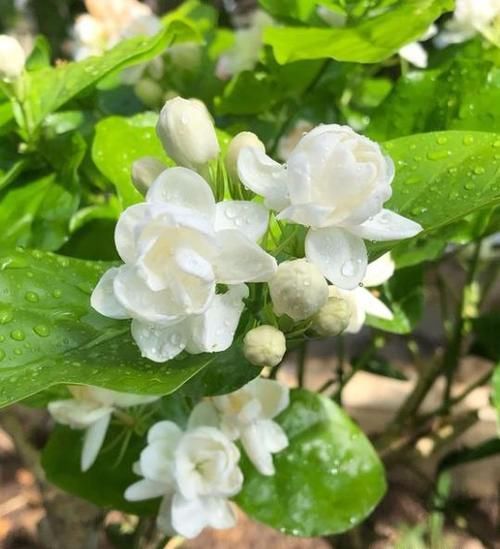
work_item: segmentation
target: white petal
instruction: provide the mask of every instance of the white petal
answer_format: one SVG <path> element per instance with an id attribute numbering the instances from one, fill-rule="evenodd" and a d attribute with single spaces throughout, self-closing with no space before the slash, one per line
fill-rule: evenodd
<path id="1" fill-rule="evenodd" d="M 281 213 L 276 217 L 281 220 L 287 220 L 307 226 L 318 228 L 329 225 L 329 219 L 332 213 L 332 208 L 318 205 L 316 204 L 303 204 L 290 206 L 280 212 Z"/>
<path id="2" fill-rule="evenodd" d="M 365 246 L 361 239 L 340 228 L 330 227 L 321 229 L 310 229 L 306 237 L 305 244 L 306 257 L 309 261 L 317 266 L 325 277 L 331 282 L 342 289 L 353 289 L 357 287 L 364 277 L 367 265 L 367 254 Z"/>
<path id="3" fill-rule="evenodd" d="M 219 352 L 225 350 L 231 346 L 239 321 L 244 305 L 243 299 L 248 297 L 248 289 L 246 285 L 238 285 L 230 286 L 228 291 L 224 294 L 220 294 L 216 295 L 207 311 L 201 315 L 197 315 L 185 322 L 189 322 L 190 340 L 187 347 L 188 352 L 192 353 L 209 352 Z"/>
<path id="4" fill-rule="evenodd" d="M 220 252 L 214 263 L 216 278 L 219 283 L 232 284 L 237 284 L 245 282 L 263 282 L 268 281 L 275 272 L 277 268 L 276 260 L 259 246 L 247 238 L 241 232 L 234 230 L 224 230 L 216 233 L 217 241 L 220 246 Z"/>
<path id="5" fill-rule="evenodd" d="M 384 208 L 380 213 L 376 215 L 359 225 L 344 227 L 350 232 L 364 239 L 383 241 L 403 239 L 409 238 L 415 236 L 423 230 L 421 225 L 411 220 Z"/>
<path id="6" fill-rule="evenodd" d="M 205 508 L 200 498 L 198 499 L 187 499 L 179 493 L 176 493 L 173 498 L 171 508 L 171 520 L 173 529 L 179 534 L 188 539 L 193 538 L 200 534 L 203 529 L 208 525 L 208 519 Z"/>
<path id="7" fill-rule="evenodd" d="M 207 182 L 197 173 L 187 168 L 181 167 L 175 167 L 163 171 L 153 183 L 150 188 L 146 196 L 147 202 L 160 203 L 165 203 L 193 210 L 213 220 L 215 213 L 215 200 L 211 189 Z"/>
<path id="8" fill-rule="evenodd" d="M 126 408 L 129 407 L 137 406 L 150 403 L 155 401 L 162 397 L 158 396 L 142 395 L 128 393 L 124 393 L 114 392 L 113 399 L 114 406 Z"/>
<path id="9" fill-rule="evenodd" d="M 256 400 L 261 404 L 261 414 L 260 419 L 272 419 L 289 406 L 289 388 L 285 385 L 275 380 L 258 377 L 246 385 L 244 389 L 251 392 Z"/>
<path id="10" fill-rule="evenodd" d="M 250 460 L 261 474 L 268 476 L 274 475 L 275 471 L 272 454 L 262 442 L 260 430 L 258 428 L 257 423 L 252 423 L 241 432 L 241 442 Z"/>
<path id="11" fill-rule="evenodd" d="M 113 284 L 115 278 L 120 269 L 114 267 L 105 272 L 94 289 L 91 296 L 91 306 L 99 313 L 107 317 L 117 319 L 123 319 L 130 318 L 130 315 L 117 299 L 114 293 Z"/>
<path id="12" fill-rule="evenodd" d="M 245 186 L 257 194 L 264 197 L 266 206 L 279 211 L 289 205 L 287 186 L 287 176 L 286 169 L 281 165 L 270 158 L 262 151 L 256 148 L 243 148 L 240 152 L 238 159 L 238 172 L 240 179 Z"/>
<path id="13" fill-rule="evenodd" d="M 394 316 L 391 310 L 379 299 L 373 295 L 370 291 L 363 288 L 358 289 L 359 296 L 358 299 L 359 299 L 366 313 L 373 316 L 384 319 L 388 320 L 392 320 Z"/>
<path id="14" fill-rule="evenodd" d="M 426 50 L 421 44 L 417 42 L 413 42 L 402 47 L 399 51 L 399 55 L 413 65 L 419 68 L 426 68 L 428 63 L 428 55 Z"/>
<path id="15" fill-rule="evenodd" d="M 133 484 L 126 489 L 124 496 L 125 499 L 129 501 L 140 501 L 159 497 L 164 495 L 167 490 L 168 492 L 168 486 L 161 483 L 161 482 L 144 479 Z"/>
<path id="16" fill-rule="evenodd" d="M 334 296 L 343 298 L 348 302 L 351 314 L 348 325 L 345 331 L 348 333 L 358 333 L 362 328 L 366 319 L 366 315 L 362 301 L 359 297 L 359 292 L 363 289 L 358 287 L 354 290 L 348 291 L 335 288 Z"/>
<path id="17" fill-rule="evenodd" d="M 219 426 L 219 417 L 215 406 L 210 401 L 206 400 L 198 403 L 192 410 L 188 421 L 187 429 L 190 430 L 203 426 L 208 426 L 218 428 Z"/>
<path id="18" fill-rule="evenodd" d="M 185 321 L 171 326 L 163 326 L 134 319 L 131 325 L 131 329 L 132 335 L 140 350 L 142 356 L 156 362 L 160 363 L 165 362 L 173 358 L 183 351 L 186 346 L 188 338 L 187 326 Z"/>
<path id="19" fill-rule="evenodd" d="M 263 420 L 258 422 L 257 427 L 260 432 L 262 443 L 271 453 L 277 453 L 288 447 L 289 443 L 288 437 L 280 425 L 272 420 Z"/>
<path id="20" fill-rule="evenodd" d="M 236 522 L 236 518 L 231 505 L 226 499 L 219 497 L 211 497 L 207 498 L 204 498 L 208 524 L 210 527 L 218 529 L 226 529 L 235 526 Z"/>
<path id="21" fill-rule="evenodd" d="M 136 242 L 142 226 L 156 216 L 157 212 L 148 204 L 144 203 L 140 203 L 127 208 L 120 216 L 115 228 L 115 243 L 117 251 L 121 258 L 126 263 L 133 263 L 137 258 L 137 251 Z"/>
<path id="22" fill-rule="evenodd" d="M 81 457 L 81 469 L 84 473 L 92 466 L 96 459 L 104 441 L 111 417 L 111 414 L 107 414 L 100 419 L 95 423 L 89 427 L 87 429 L 85 433 Z"/>
<path id="23" fill-rule="evenodd" d="M 166 420 L 155 423 L 149 430 L 147 437 L 148 444 L 158 440 L 162 440 L 168 442 L 172 446 L 176 446 L 182 435 L 182 431 L 177 424 L 171 421 Z"/>
<path id="24" fill-rule="evenodd" d="M 160 440 L 156 440 L 146 446 L 141 453 L 140 458 L 140 466 L 143 473 L 146 478 L 168 485 L 172 485 L 174 481 L 173 472 L 174 460 L 174 456 L 177 444 L 164 438 Z"/>
<path id="25" fill-rule="evenodd" d="M 112 406 L 102 406 L 95 402 L 89 401 L 82 401 L 75 399 L 68 399 L 64 400 L 49 402 L 48 409 L 53 418 L 59 423 L 80 429 L 87 428 L 103 417 L 109 415 L 112 411 Z"/>
<path id="26" fill-rule="evenodd" d="M 227 201 L 216 204 L 216 212 L 215 227 L 216 231 L 231 229 L 242 231 L 251 241 L 258 241 L 265 233 L 268 227 L 269 217 L 268 211 L 262 204 L 246 201 Z"/>
<path id="27" fill-rule="evenodd" d="M 363 287 L 370 287 L 379 286 L 391 278 L 394 273 L 395 265 L 390 253 L 387 253 L 376 260 L 368 264 L 365 276 L 363 280 Z"/>
<path id="28" fill-rule="evenodd" d="M 157 516 L 157 521 L 156 521 L 158 529 L 163 532 L 170 537 L 174 537 L 177 533 L 174 529 L 172 523 L 171 509 L 174 492 L 163 497 Z"/>

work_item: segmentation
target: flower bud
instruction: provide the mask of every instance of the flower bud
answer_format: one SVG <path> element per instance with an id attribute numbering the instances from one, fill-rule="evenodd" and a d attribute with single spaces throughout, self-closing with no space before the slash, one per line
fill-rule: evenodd
<path id="1" fill-rule="evenodd" d="M 312 328 L 319 336 L 333 336 L 338 335 L 346 329 L 349 323 L 351 315 L 351 309 L 349 303 L 342 297 L 330 296 L 326 304 L 312 317 Z"/>
<path id="2" fill-rule="evenodd" d="M 275 274 L 269 283 L 269 287 L 275 313 L 279 315 L 286 314 L 296 321 L 301 321 L 311 316 L 327 303 L 328 297 L 328 284 L 318 268 L 304 259 L 280 263 Z"/>
<path id="3" fill-rule="evenodd" d="M 217 157 L 220 151 L 213 123 L 209 113 L 205 106 L 201 101 L 194 99 L 187 100 L 180 97 L 176 97 L 167 101 L 161 112 L 157 128 L 158 135 L 168 155 L 179 165 L 194 169 L 199 169 L 209 161 Z"/>
<path id="4" fill-rule="evenodd" d="M 278 329 L 268 325 L 263 325 L 249 331 L 245 336 L 243 343 L 243 351 L 246 358 L 249 362 L 256 366 L 268 366 L 272 367 L 276 366 L 281 362 L 286 351 L 286 342 L 284 334 Z"/>
<path id="5" fill-rule="evenodd" d="M 156 107 L 161 104 L 163 97 L 163 92 L 162 88 L 158 83 L 153 80 L 144 78 L 136 82 L 134 86 L 134 91 L 137 96 L 142 102 L 146 106 L 152 108 Z"/>
<path id="6" fill-rule="evenodd" d="M 240 151 L 246 147 L 250 147 L 257 148 L 265 152 L 265 146 L 255 134 L 247 131 L 244 131 L 237 134 L 231 141 L 229 145 L 225 159 L 225 166 L 230 177 L 235 180 L 239 180 L 237 168 L 237 163 Z"/>
<path id="7" fill-rule="evenodd" d="M 145 194 L 151 185 L 162 172 L 167 169 L 167 166 L 154 157 L 146 156 L 135 161 L 132 165 L 132 179 L 135 187 L 141 194 Z"/>
<path id="8" fill-rule="evenodd" d="M 23 72 L 26 60 L 25 52 L 19 42 L 15 38 L 5 35 L 0 35 L 0 80 L 4 80 L 11 81 L 17 79 Z"/>

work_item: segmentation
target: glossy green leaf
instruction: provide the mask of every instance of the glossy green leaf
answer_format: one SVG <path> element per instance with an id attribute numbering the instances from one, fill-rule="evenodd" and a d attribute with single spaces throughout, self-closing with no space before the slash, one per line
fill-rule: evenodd
<path id="1" fill-rule="evenodd" d="M 393 196 L 385 205 L 385 207 L 420 223 L 425 230 L 416 238 L 421 238 L 460 220 L 481 209 L 494 206 L 500 203 L 500 138 L 494 133 L 449 131 L 414 135 L 387 142 L 383 145 L 395 162 L 396 173 L 393 185 Z M 368 245 L 372 258 L 396 246 L 396 251 L 409 245 L 407 241 L 402 242 L 372 243 Z"/>
<path id="2" fill-rule="evenodd" d="M 392 311 L 394 316 L 393 320 L 387 320 L 372 316 L 367 316 L 367 324 L 371 326 L 385 331 L 402 334 L 410 332 L 415 326 L 420 319 L 423 312 L 423 272 L 419 266 L 410 268 L 397 270 L 395 273 L 383 287 L 383 293 L 387 304 Z"/>
<path id="3" fill-rule="evenodd" d="M 192 35 L 193 31 L 184 23 L 176 21 L 155 36 L 147 38 L 143 37 L 138 37 L 118 43 L 115 47 L 99 57 L 91 57 L 82 61 L 63 64 L 57 67 L 49 67 L 34 71 L 28 75 L 26 83 L 28 90 L 25 104 L 25 108 L 28 114 L 28 128 L 31 132 L 38 127 L 47 115 L 57 110 L 69 101 L 113 72 L 147 60 L 164 51 L 167 46 L 178 36 Z"/>
<path id="4" fill-rule="evenodd" d="M 130 118 L 118 117 L 112 117 L 104 119 L 97 124 L 95 130 L 95 136 L 92 149 L 93 160 L 99 169 L 116 187 L 123 208 L 143 200 L 142 196 L 133 185 L 131 174 L 131 168 L 134 161 L 145 156 L 152 156 L 172 166 L 172 162 L 168 159 L 156 134 L 157 115 L 152 113 L 145 113 Z"/>
<path id="5" fill-rule="evenodd" d="M 370 514 L 385 492 L 385 480 L 383 467 L 369 441 L 361 431 L 344 413 L 338 406 L 329 399 L 304 390 L 293 390 L 290 405 L 278 418 L 278 422 L 288 435 L 290 446 L 274 457 L 276 472 L 275 476 L 262 476 L 245 458 L 242 465 L 245 479 L 244 489 L 235 499 L 248 515 L 283 532 L 299 536 L 314 536 L 338 533 L 352 528 Z"/>
<path id="6" fill-rule="evenodd" d="M 126 450 L 120 458 L 120 449 L 127 431 L 121 426 L 112 426 L 108 431 L 104 445 L 94 465 L 87 472 L 82 473 L 80 469 L 80 460 L 84 430 L 73 430 L 68 427 L 57 426 L 50 436 L 49 440 L 42 453 L 42 465 L 48 481 L 68 492 L 92 502 L 101 507 L 141 515 L 153 515 L 157 510 L 159 500 L 151 500 L 137 503 L 127 502 L 123 496 L 125 489 L 139 478 L 132 472 L 132 466 L 139 456 L 146 443 L 144 438 L 131 433 L 130 439 L 126 445 Z"/>
<path id="7" fill-rule="evenodd" d="M 281 63 L 305 59 L 318 59 L 331 58 L 342 61 L 365 63 L 377 63 L 397 52 L 403 45 L 419 38 L 424 34 L 432 22 L 445 12 L 453 9 L 453 0 L 406 0 L 402 2 L 394 3 L 378 15 L 370 18 L 362 18 L 342 28 L 270 27 L 265 30 L 264 42 L 272 46 L 276 59 Z"/>
<path id="8" fill-rule="evenodd" d="M 0 406 L 14 402 L 56 384 L 91 384 L 121 391 L 148 394 L 166 394 L 175 390 L 211 362 L 216 355 L 194 355 L 162 364 L 156 364 L 142 358 L 130 334 L 130 322 L 107 319 L 90 309 L 90 292 L 109 264 L 76 260 L 37 251 L 18 251 L 3 251 L 0 257 Z"/>

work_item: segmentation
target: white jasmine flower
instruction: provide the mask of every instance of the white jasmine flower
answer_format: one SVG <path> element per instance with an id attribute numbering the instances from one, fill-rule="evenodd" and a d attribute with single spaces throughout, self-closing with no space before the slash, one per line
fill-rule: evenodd
<path id="1" fill-rule="evenodd" d="M 24 70 L 26 59 L 26 55 L 21 45 L 17 39 L 7 35 L 0 35 L 0 80 L 11 81 L 15 80 L 21 76 Z"/>
<path id="2" fill-rule="evenodd" d="M 240 455 L 236 446 L 219 430 L 210 426 L 197 425 L 191 418 L 186 432 L 182 432 L 175 423 L 168 421 L 159 422 L 152 427 L 148 434 L 148 446 L 141 452 L 140 460 L 135 469 L 144 478 L 129 487 L 125 493 L 125 498 L 132 501 L 163 497 L 158 517 L 158 526 L 167 533 L 177 533 L 187 538 L 194 538 L 207 526 L 215 528 L 229 528 L 235 524 L 235 517 L 228 499 L 241 491 L 243 476 L 238 466 Z M 196 415 L 196 420 L 200 420 L 199 411 Z"/>
<path id="3" fill-rule="evenodd" d="M 234 136 L 229 145 L 225 159 L 225 166 L 230 177 L 235 180 L 238 180 L 237 162 L 240 151 L 246 147 L 256 147 L 265 153 L 265 146 L 255 134 L 247 131 L 243 131 Z"/>
<path id="4" fill-rule="evenodd" d="M 463 42 L 472 38 L 479 33 L 499 47 L 500 45 L 500 0 L 457 0 L 455 10 L 452 18 L 446 23 L 444 28 L 436 38 L 435 43 L 437 47 L 445 47 L 449 45 Z"/>
<path id="5" fill-rule="evenodd" d="M 206 107 L 201 101 L 194 99 L 187 100 L 180 97 L 168 100 L 161 111 L 157 127 L 157 133 L 168 155 L 179 165 L 195 169 L 200 169 L 209 161 L 217 157 L 220 150 L 212 119 Z"/>
<path id="6" fill-rule="evenodd" d="M 70 386 L 68 387 L 74 398 L 50 402 L 48 409 L 53 418 L 59 423 L 70 426 L 75 429 L 85 429 L 85 433 L 81 459 L 81 470 L 85 472 L 93 465 L 103 444 L 112 414 L 118 408 L 125 408 L 153 402 L 160 397 L 148 396 L 117 392 L 102 388 L 90 386 Z"/>
<path id="7" fill-rule="evenodd" d="M 318 335 L 326 337 L 339 335 L 348 327 L 351 316 L 351 307 L 348 301 L 333 291 L 332 291 L 327 303 L 316 313 L 312 319 L 312 328 Z"/>
<path id="8" fill-rule="evenodd" d="M 132 334 L 143 355 L 156 362 L 168 361 L 185 349 L 191 353 L 223 351 L 231 345 L 248 292 L 245 282 L 261 282 L 269 280 L 276 269 L 276 260 L 255 243 L 267 229 L 267 211 L 262 205 L 243 201 L 233 201 L 216 204 L 210 186 L 200 175 L 186 168 L 177 167 L 164 170 L 151 186 L 146 196 L 146 202 L 132 206 L 122 213 L 115 229 L 115 244 L 125 265 L 106 271 L 92 294 L 91 302 L 94 309 L 106 316 L 119 319 L 132 318 Z M 226 293 L 216 293 L 216 284 L 230 285 Z"/>
<path id="9" fill-rule="evenodd" d="M 73 27 L 74 42 L 73 47 L 73 57 L 78 61 L 93 55 L 99 55 L 113 46 L 122 39 L 140 35 L 151 36 L 157 33 L 161 27 L 161 21 L 154 16 L 149 6 L 136 0 L 85 0 L 85 5 L 88 13 L 78 16 Z"/>
<path id="10" fill-rule="evenodd" d="M 391 184 L 394 176 L 394 166 L 390 157 L 383 154 L 378 144 L 356 133 L 349 127 L 332 124 L 317 127 L 302 138 L 289 157 L 287 166 L 281 165 L 256 148 L 243 149 L 239 155 L 238 166 L 239 176 L 244 185 L 265 198 L 265 205 L 279 212 L 278 218 L 310 227 L 305 242 L 306 258 L 318 267 L 324 276 L 335 285 L 344 289 L 354 289 L 361 281 L 366 271 L 367 253 L 363 239 L 378 240 L 391 240 L 412 237 L 423 229 L 420 225 L 382 207 L 392 194 Z"/>
<path id="11" fill-rule="evenodd" d="M 225 395 L 211 398 L 210 402 L 219 415 L 220 419 L 220 429 L 232 440 L 240 440 L 243 447 L 249 458 L 260 473 L 269 476 L 275 473 L 272 455 L 285 449 L 288 445 L 288 438 L 280 425 L 272 420 L 289 406 L 289 389 L 277 381 L 268 379 L 257 378 L 235 392 Z M 193 413 L 200 411 L 205 417 L 209 417 L 210 403 L 204 402 L 196 407 Z"/>
<path id="12" fill-rule="evenodd" d="M 351 291 L 347 291 L 332 287 L 330 291 L 333 297 L 340 297 L 346 300 L 350 306 L 351 314 L 349 322 L 346 329 L 347 333 L 356 333 L 360 331 L 365 321 L 367 314 L 383 319 L 389 320 L 393 320 L 393 314 L 391 310 L 367 288 L 377 287 L 381 285 L 385 282 L 393 275 L 395 266 L 389 252 L 375 261 L 369 264 L 363 282 L 363 287 L 359 287 Z"/>
<path id="13" fill-rule="evenodd" d="M 263 325 L 248 331 L 244 338 L 243 345 L 243 352 L 248 361 L 254 365 L 263 367 L 268 366 L 272 367 L 276 366 L 281 362 L 286 351 L 286 340 L 284 334 L 278 329 L 272 326 L 267 325 Z"/>
<path id="14" fill-rule="evenodd" d="M 310 317 L 326 304 L 328 297 L 328 284 L 319 269 L 313 264 L 304 259 L 282 262 L 276 272 L 268 283 L 274 311 L 277 315 L 286 314 L 297 322 Z"/>
<path id="15" fill-rule="evenodd" d="M 262 43 L 262 37 L 264 29 L 272 25 L 273 21 L 269 15 L 261 10 L 257 10 L 251 15 L 250 25 L 246 28 L 236 30 L 234 34 L 234 44 L 231 49 L 222 55 L 219 59 L 217 64 L 215 73 L 218 78 L 224 80 L 228 79 L 237 74 L 246 70 L 252 70 L 258 62 Z"/>
<path id="16" fill-rule="evenodd" d="M 423 36 L 418 41 L 410 43 L 402 47 L 399 51 L 399 55 L 404 59 L 413 65 L 419 68 L 426 68 L 428 64 L 428 55 L 426 49 L 419 43 L 430 39 L 438 33 L 438 29 L 433 23 Z"/>

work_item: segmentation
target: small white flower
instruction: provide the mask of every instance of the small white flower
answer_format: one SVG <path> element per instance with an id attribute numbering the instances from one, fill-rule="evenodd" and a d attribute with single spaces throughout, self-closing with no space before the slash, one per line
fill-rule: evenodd
<path id="1" fill-rule="evenodd" d="M 148 445 L 142 452 L 134 471 L 145 477 L 129 487 L 125 493 L 125 499 L 132 501 L 163 497 L 158 517 L 158 526 L 167 533 L 177 533 L 187 538 L 194 538 L 207 526 L 215 528 L 229 528 L 235 524 L 235 517 L 228 499 L 241 491 L 243 476 L 238 466 L 240 455 L 236 446 L 219 430 L 211 426 L 197 425 L 191 417 L 187 432 L 182 432 L 175 423 L 168 421 L 159 422 L 152 427 L 148 434 Z M 196 421 L 200 421 L 200 414 L 196 413 Z"/>
<path id="2" fill-rule="evenodd" d="M 53 418 L 59 423 L 70 426 L 75 429 L 85 429 L 85 433 L 81 459 L 81 470 L 85 472 L 92 466 L 95 461 L 104 441 L 111 417 L 116 408 L 125 408 L 153 402 L 160 397 L 148 396 L 117 392 L 102 388 L 90 386 L 69 386 L 68 388 L 75 398 L 71 399 L 49 402 L 48 409 Z"/>
<path id="3" fill-rule="evenodd" d="M 430 39 L 438 33 L 437 28 L 433 23 L 423 36 L 418 41 L 410 43 L 402 47 L 399 51 L 399 55 L 404 59 L 413 65 L 419 68 L 426 68 L 428 64 L 428 55 L 426 49 L 419 43 Z"/>
<path id="4" fill-rule="evenodd" d="M 332 291 L 326 304 L 316 313 L 312 319 L 312 328 L 318 335 L 326 337 L 338 335 L 344 331 L 349 324 L 351 313 L 351 307 L 348 301 Z"/>
<path id="5" fill-rule="evenodd" d="M 17 39 L 7 35 L 0 35 L 0 80 L 13 81 L 20 77 L 23 73 L 26 60 L 26 55 L 21 45 Z"/>
<path id="6" fill-rule="evenodd" d="M 363 287 L 359 287 L 351 291 L 347 291 L 337 288 L 331 287 L 331 295 L 335 297 L 340 297 L 344 299 L 349 303 L 351 312 L 349 323 L 346 329 L 347 333 L 356 333 L 360 331 L 365 321 L 367 314 L 376 317 L 387 320 L 391 320 L 394 318 L 391 310 L 367 288 L 376 287 L 381 285 L 385 282 L 393 275 L 395 266 L 389 252 L 375 261 L 369 264 L 363 282 Z"/>
<path id="7" fill-rule="evenodd" d="M 152 184 L 167 167 L 164 163 L 154 157 L 148 156 L 147 157 L 143 157 L 135 161 L 132 166 L 132 179 L 135 186 L 141 194 L 145 194 Z"/>
<path id="8" fill-rule="evenodd" d="M 289 388 L 274 380 L 257 378 L 235 392 L 210 399 L 213 406 L 220 416 L 220 428 L 230 439 L 235 440 L 239 439 L 246 453 L 256 468 L 261 474 L 269 476 L 275 473 L 272 455 L 285 449 L 288 445 L 288 438 L 280 425 L 272 420 L 289 406 Z M 204 416 L 208 417 L 210 405 L 207 401 L 195 407 L 194 413 L 201 409 Z"/>
<path id="9" fill-rule="evenodd" d="M 255 147 L 264 152 L 265 150 L 265 146 L 255 134 L 247 131 L 244 131 L 237 134 L 231 141 L 229 145 L 225 159 L 225 165 L 228 173 L 231 178 L 237 181 L 238 179 L 237 163 L 239 154 L 242 149 L 246 147 Z"/>
<path id="10" fill-rule="evenodd" d="M 187 99 L 176 97 L 167 101 L 161 111 L 157 127 L 157 133 L 168 155 L 179 165 L 198 170 L 210 161 L 218 156 L 220 149 L 212 119 L 206 107 L 201 101 L 194 99 Z"/>
<path id="11" fill-rule="evenodd" d="M 472 38 L 479 33 L 498 46 L 500 46 L 500 0 L 457 0 L 455 10 L 452 18 L 445 25 L 444 30 L 435 38 L 435 44 L 439 47 L 445 47 L 449 45 L 463 42 Z"/>
<path id="12" fill-rule="evenodd" d="M 237 74 L 246 70 L 252 70 L 258 62 L 262 43 L 262 37 L 264 29 L 273 24 L 272 18 L 266 13 L 260 10 L 258 10 L 251 15 L 250 25 L 246 28 L 236 30 L 234 34 L 234 44 L 231 49 L 222 55 L 219 59 L 216 68 L 216 75 L 219 79 L 226 80 Z"/>
<path id="13" fill-rule="evenodd" d="M 244 338 L 243 345 L 243 352 L 248 361 L 254 365 L 263 367 L 268 366 L 272 367 L 276 366 L 281 362 L 286 351 L 286 340 L 284 334 L 275 327 L 267 325 L 263 325 L 248 331 Z"/>
<path id="14" fill-rule="evenodd" d="M 132 334 L 145 357 L 157 362 L 167 361 L 185 349 L 191 353 L 223 351 L 231 345 L 248 292 L 245 282 L 263 282 L 268 280 L 276 270 L 276 260 L 255 243 L 267 229 L 268 217 L 266 209 L 262 205 L 244 201 L 224 202 L 216 204 L 210 187 L 200 175 L 186 168 L 176 167 L 163 171 L 150 188 L 146 196 L 146 202 L 132 206 L 122 213 L 115 231 L 115 244 L 125 265 L 106 271 L 92 294 L 91 304 L 97 311 L 106 316 L 119 319 L 132 318 Z M 226 293 L 216 293 L 216 284 L 230 285 Z"/>
<path id="15" fill-rule="evenodd" d="M 244 185 L 265 198 L 265 205 L 279 212 L 278 218 L 311 227 L 305 239 L 306 258 L 318 267 L 324 276 L 335 285 L 344 289 L 353 289 L 362 281 L 367 265 L 367 252 L 363 239 L 378 240 L 391 240 L 412 237 L 423 229 L 420 225 L 382 207 L 392 194 L 391 184 L 394 176 L 394 166 L 391 158 L 383 154 L 378 144 L 355 132 L 348 126 L 324 125 L 317 127 L 302 138 L 289 157 L 287 166 L 280 165 L 258 149 L 248 148 L 241 151 L 238 162 L 239 176 Z"/>
<path id="16" fill-rule="evenodd" d="M 328 298 L 328 285 L 324 277 L 316 266 L 304 259 L 282 262 L 274 275 L 268 283 L 274 311 L 277 315 L 286 314 L 295 321 L 305 320 L 317 312 L 320 308 L 324 306 Z"/>

